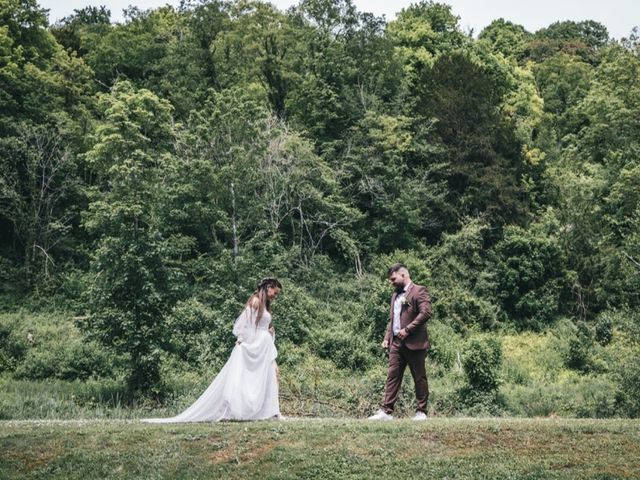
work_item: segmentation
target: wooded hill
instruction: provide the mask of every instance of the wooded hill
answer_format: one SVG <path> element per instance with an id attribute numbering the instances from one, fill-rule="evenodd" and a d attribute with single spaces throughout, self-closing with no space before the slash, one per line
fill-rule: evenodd
<path id="1" fill-rule="evenodd" d="M 202 1 L 144 11 L 130 7 L 122 24 L 112 24 L 107 8 L 86 7 L 52 26 L 35 0 L 0 0 L 0 308 L 0 368 L 5 379 L 121 379 L 129 398 L 162 397 L 181 371 L 215 372 L 231 349 L 230 325 L 261 276 L 277 275 L 285 290 L 273 309 L 284 376 L 318 368 L 331 378 L 364 378 L 375 397 L 381 386 L 385 360 L 377 347 L 387 320 L 390 288 L 384 281 L 388 265 L 404 261 L 416 282 L 427 285 L 433 297 L 431 369 L 443 393 L 433 408 L 444 413 L 479 406 L 492 412 L 535 413 L 508 402 L 519 389 L 543 389 L 564 378 L 595 402 L 587 408 L 550 406 L 550 410 L 591 417 L 640 414 L 640 49 L 637 28 L 626 39 L 610 39 L 606 27 L 594 21 L 555 23 L 534 33 L 499 18 L 477 35 L 461 30 L 456 14 L 448 5 L 425 1 L 402 10 L 392 22 L 356 9 L 350 0 L 305 0 L 285 12 L 260 1 Z M 557 362 L 547 369 L 525 352 L 538 347 Z M 357 409 L 344 391 L 334 395 L 346 409 Z M 577 397 L 573 386 L 559 394 L 564 400 Z"/>

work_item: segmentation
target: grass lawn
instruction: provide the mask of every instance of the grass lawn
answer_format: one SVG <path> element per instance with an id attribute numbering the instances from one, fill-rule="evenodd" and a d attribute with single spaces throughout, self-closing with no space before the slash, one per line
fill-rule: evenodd
<path id="1" fill-rule="evenodd" d="M 434 419 L 419 424 L 406 420 L 378 423 L 350 419 L 292 420 L 281 422 L 225 422 L 216 424 L 148 425 L 133 421 L 84 420 L 72 421 L 0 421 L 0 479 L 38 478 L 81 479 L 130 478 L 282 479 L 315 478 L 321 479 L 380 478 L 471 479 L 488 478 L 557 479 L 591 478 L 595 479 L 640 478 L 640 420 L 501 419 Z"/>

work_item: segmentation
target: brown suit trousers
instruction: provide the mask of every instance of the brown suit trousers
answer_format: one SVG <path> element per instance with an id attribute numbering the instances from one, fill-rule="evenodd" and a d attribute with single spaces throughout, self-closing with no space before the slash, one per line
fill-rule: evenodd
<path id="1" fill-rule="evenodd" d="M 399 394 L 405 369 L 408 365 L 414 381 L 417 404 L 417 411 L 427 413 L 427 404 L 429 393 L 425 364 L 426 354 L 426 350 L 410 350 L 399 340 L 395 338 L 390 346 L 389 357 L 389 365 L 382 409 L 388 413 L 392 413 Z"/>

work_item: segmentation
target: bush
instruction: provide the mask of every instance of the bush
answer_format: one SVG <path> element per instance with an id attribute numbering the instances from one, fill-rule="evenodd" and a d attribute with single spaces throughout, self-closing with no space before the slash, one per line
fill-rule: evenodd
<path id="1" fill-rule="evenodd" d="M 15 305 L 27 290 L 27 286 L 25 282 L 26 275 L 24 269 L 20 267 L 10 260 L 0 254 L 0 308 L 7 307 L 15 307 Z"/>
<path id="2" fill-rule="evenodd" d="M 613 323 L 610 316 L 606 314 L 599 315 L 599 317 L 595 325 L 595 338 L 598 343 L 603 346 L 608 345 L 612 341 L 613 337 Z"/>
<path id="3" fill-rule="evenodd" d="M 536 381 L 526 385 L 511 385 L 501 389 L 504 399 L 506 408 L 511 415 L 531 417 L 546 416 L 562 416 L 587 418 L 609 418 L 619 415 L 619 410 L 616 404 L 617 385 L 607 376 L 584 375 L 573 372 L 567 372 L 554 382 L 544 382 Z"/>
<path id="4" fill-rule="evenodd" d="M 500 373 L 502 366 L 502 351 L 500 343 L 495 338 L 475 338 L 470 341 L 463 357 L 463 364 L 466 383 L 459 392 L 462 403 L 468 406 L 476 407 L 480 409 L 477 413 L 497 413 L 499 408 L 498 389 L 500 382 Z"/>
<path id="5" fill-rule="evenodd" d="M 378 343 L 382 342 L 390 317 L 390 302 L 392 291 L 388 283 L 380 277 L 368 276 L 366 280 L 365 292 L 361 301 L 362 307 L 356 314 L 356 328 L 372 343 Z"/>
<path id="6" fill-rule="evenodd" d="M 497 390 L 500 382 L 499 376 L 502 365 L 502 351 L 500 343 L 494 338 L 472 339 L 467 348 L 463 358 L 463 365 L 466 379 L 469 387 L 475 390 L 486 392 L 493 392 Z"/>
<path id="7" fill-rule="evenodd" d="M 560 311 L 560 299 L 565 276 L 566 259 L 556 240 L 543 234 L 527 231 L 519 227 L 512 226 L 505 229 L 504 239 L 498 242 L 489 255 L 488 272 L 496 296 L 500 301 L 505 312 L 518 328 L 539 330 L 550 324 Z"/>
<path id="8" fill-rule="evenodd" d="M 113 374 L 115 359 L 106 351 L 94 342 L 83 343 L 77 340 L 72 340 L 68 342 L 54 347 L 50 346 L 36 347 L 29 349 L 24 359 L 15 370 L 14 377 L 20 379 L 40 380 L 51 378 L 65 380 L 85 380 L 91 377 L 109 376 Z"/>
<path id="9" fill-rule="evenodd" d="M 277 338 L 288 341 L 299 345 L 303 343 L 309 334 L 309 328 L 311 324 L 320 321 L 318 315 L 321 305 L 304 289 L 292 283 L 282 279 L 283 285 L 283 292 L 274 303 L 272 310 L 273 314 L 273 320 L 276 331 Z"/>
<path id="10" fill-rule="evenodd" d="M 434 298 L 437 298 L 437 302 L 434 302 L 434 318 L 450 324 L 459 332 L 465 332 L 468 326 L 472 325 L 476 325 L 485 330 L 494 328 L 499 322 L 500 312 L 499 307 L 472 292 L 460 287 L 454 287 L 441 291 L 439 288 L 434 291 Z"/>
<path id="11" fill-rule="evenodd" d="M 326 328 L 315 331 L 311 343 L 313 352 L 317 354 L 320 358 L 331 360 L 338 368 L 362 372 L 366 370 L 372 363 L 373 355 L 370 350 L 372 345 L 343 323 L 339 323 Z"/>
<path id="12" fill-rule="evenodd" d="M 18 337 L 11 325 L 0 323 L 0 373 L 7 371 L 13 371 L 26 354 L 27 347 L 27 343 L 25 338 Z"/>
<path id="13" fill-rule="evenodd" d="M 235 342 L 232 332 L 233 323 L 241 308 L 232 301 L 224 304 L 223 308 L 226 313 L 215 310 L 194 297 L 178 303 L 167 318 L 167 327 L 169 331 L 169 350 L 181 359 L 196 368 L 208 368 L 219 369 L 226 361 Z"/>
<path id="14" fill-rule="evenodd" d="M 337 368 L 332 361 L 319 358 L 304 348 L 296 354 L 291 351 L 300 348 L 289 346 L 287 357 L 299 355 L 299 362 L 286 366 L 281 366 L 281 376 L 280 389 L 281 407 L 283 411 L 296 416 L 352 416 L 361 417 L 369 415 L 377 409 L 382 396 L 386 371 L 384 367 L 372 368 L 355 376 L 347 370 Z"/>
<path id="15" fill-rule="evenodd" d="M 451 369 L 458 358 L 461 351 L 461 345 L 462 341 L 460 337 L 451 326 L 440 321 L 435 320 L 429 323 L 428 328 L 431 347 L 428 353 L 433 360 L 446 369 Z"/>
<path id="16" fill-rule="evenodd" d="M 594 343 L 587 325 L 583 323 L 579 323 L 573 335 L 569 340 L 569 348 L 565 358 L 565 365 L 569 368 L 582 372 L 586 372 L 592 369 L 593 365 Z"/>
<path id="17" fill-rule="evenodd" d="M 84 340 L 75 326 L 72 318 L 65 313 L 34 314 L 22 312 L 0 316 L 0 370 L 4 369 L 13 372 L 13 377 L 24 379 L 43 379 L 48 378 L 73 380 L 101 376 L 111 377 L 118 369 L 120 360 L 104 348 L 94 342 Z"/>
<path id="18" fill-rule="evenodd" d="M 634 418 L 640 418 L 640 351 L 635 351 L 624 363 L 619 366 L 618 372 L 619 380 L 618 385 L 619 387 L 618 402 L 625 415 Z"/>

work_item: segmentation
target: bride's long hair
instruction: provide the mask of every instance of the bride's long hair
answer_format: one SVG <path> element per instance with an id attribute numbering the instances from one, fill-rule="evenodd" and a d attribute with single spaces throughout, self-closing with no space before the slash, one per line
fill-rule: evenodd
<path id="1" fill-rule="evenodd" d="M 256 327 L 261 319 L 265 310 L 269 312 L 271 311 L 271 302 L 267 295 L 267 290 L 269 287 L 282 289 L 282 286 L 279 280 L 274 277 L 267 277 L 262 279 L 253 293 L 247 302 L 247 306 L 254 308 L 257 300 L 258 307 L 257 305 Z"/>

